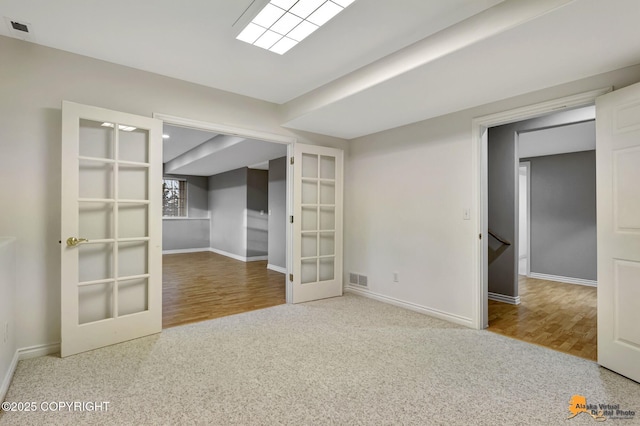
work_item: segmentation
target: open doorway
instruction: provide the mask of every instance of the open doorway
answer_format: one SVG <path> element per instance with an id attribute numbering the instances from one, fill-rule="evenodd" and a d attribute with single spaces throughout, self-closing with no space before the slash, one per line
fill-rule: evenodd
<path id="1" fill-rule="evenodd" d="M 488 128 L 488 263 L 488 330 L 593 360 L 597 357 L 596 230 L 595 145 L 595 108 L 590 106 Z"/>
<path id="2" fill-rule="evenodd" d="M 163 188 L 163 328 L 216 318 L 286 303 L 286 282 L 288 243 L 286 222 L 288 194 L 287 164 L 288 144 L 189 126 L 172 124 L 164 121 Z"/>

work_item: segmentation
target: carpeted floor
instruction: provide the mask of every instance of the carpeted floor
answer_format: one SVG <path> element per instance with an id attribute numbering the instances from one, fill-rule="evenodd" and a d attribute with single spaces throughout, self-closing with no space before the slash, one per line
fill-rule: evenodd
<path id="1" fill-rule="evenodd" d="M 476 331 L 354 295 L 299 305 L 285 305 L 165 330 L 161 334 L 63 359 L 53 356 L 20 361 L 6 401 L 36 403 L 38 412 L 7 412 L 0 414 L 0 425 L 93 424 L 163 425 L 168 424 L 334 425 L 353 424 L 380 425 L 445 425 L 594 424 L 594 420 L 585 413 L 567 421 L 569 401 L 574 394 L 585 395 L 588 404 L 620 404 L 620 408 L 638 413 L 633 420 L 608 419 L 607 424 L 640 424 L 640 385 L 597 366 L 593 362 L 484 331 Z M 43 412 L 41 403 L 58 401 L 109 401 L 107 412 Z"/>

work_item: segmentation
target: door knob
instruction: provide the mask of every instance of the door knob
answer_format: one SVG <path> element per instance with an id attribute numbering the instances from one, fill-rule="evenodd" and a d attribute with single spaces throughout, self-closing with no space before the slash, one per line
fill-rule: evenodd
<path id="1" fill-rule="evenodd" d="M 69 237 L 66 241 L 67 246 L 70 247 L 74 247 L 81 243 L 88 242 L 88 239 L 82 238 L 73 237 Z"/>

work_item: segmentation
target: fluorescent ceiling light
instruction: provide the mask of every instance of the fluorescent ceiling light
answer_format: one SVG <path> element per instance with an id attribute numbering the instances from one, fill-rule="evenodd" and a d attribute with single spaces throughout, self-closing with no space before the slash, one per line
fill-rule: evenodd
<path id="1" fill-rule="evenodd" d="M 240 33 L 236 38 L 247 43 L 269 50 L 275 53 L 283 54 L 327 22 L 351 4 L 355 0 L 271 0 Z"/>
<path id="2" fill-rule="evenodd" d="M 136 127 L 123 125 L 118 125 L 118 129 L 124 131 L 133 131 L 137 129 Z M 114 124 L 113 123 L 103 122 L 101 126 L 103 127 L 107 127 L 114 128 Z"/>

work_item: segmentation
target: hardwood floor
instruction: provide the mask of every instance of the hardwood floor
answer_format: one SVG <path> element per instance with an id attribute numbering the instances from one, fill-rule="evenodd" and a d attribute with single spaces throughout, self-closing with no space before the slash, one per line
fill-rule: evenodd
<path id="1" fill-rule="evenodd" d="M 210 252 L 163 255 L 163 328 L 191 323 L 278 305 L 285 303 L 285 275 L 265 268 L 267 261 L 243 262 Z"/>
<path id="2" fill-rule="evenodd" d="M 547 347 L 556 350 L 592 360 L 597 360 L 597 291 L 595 287 L 568 284 L 530 278 L 520 276 L 519 283 L 520 306 L 489 300 L 489 331 Z"/>

